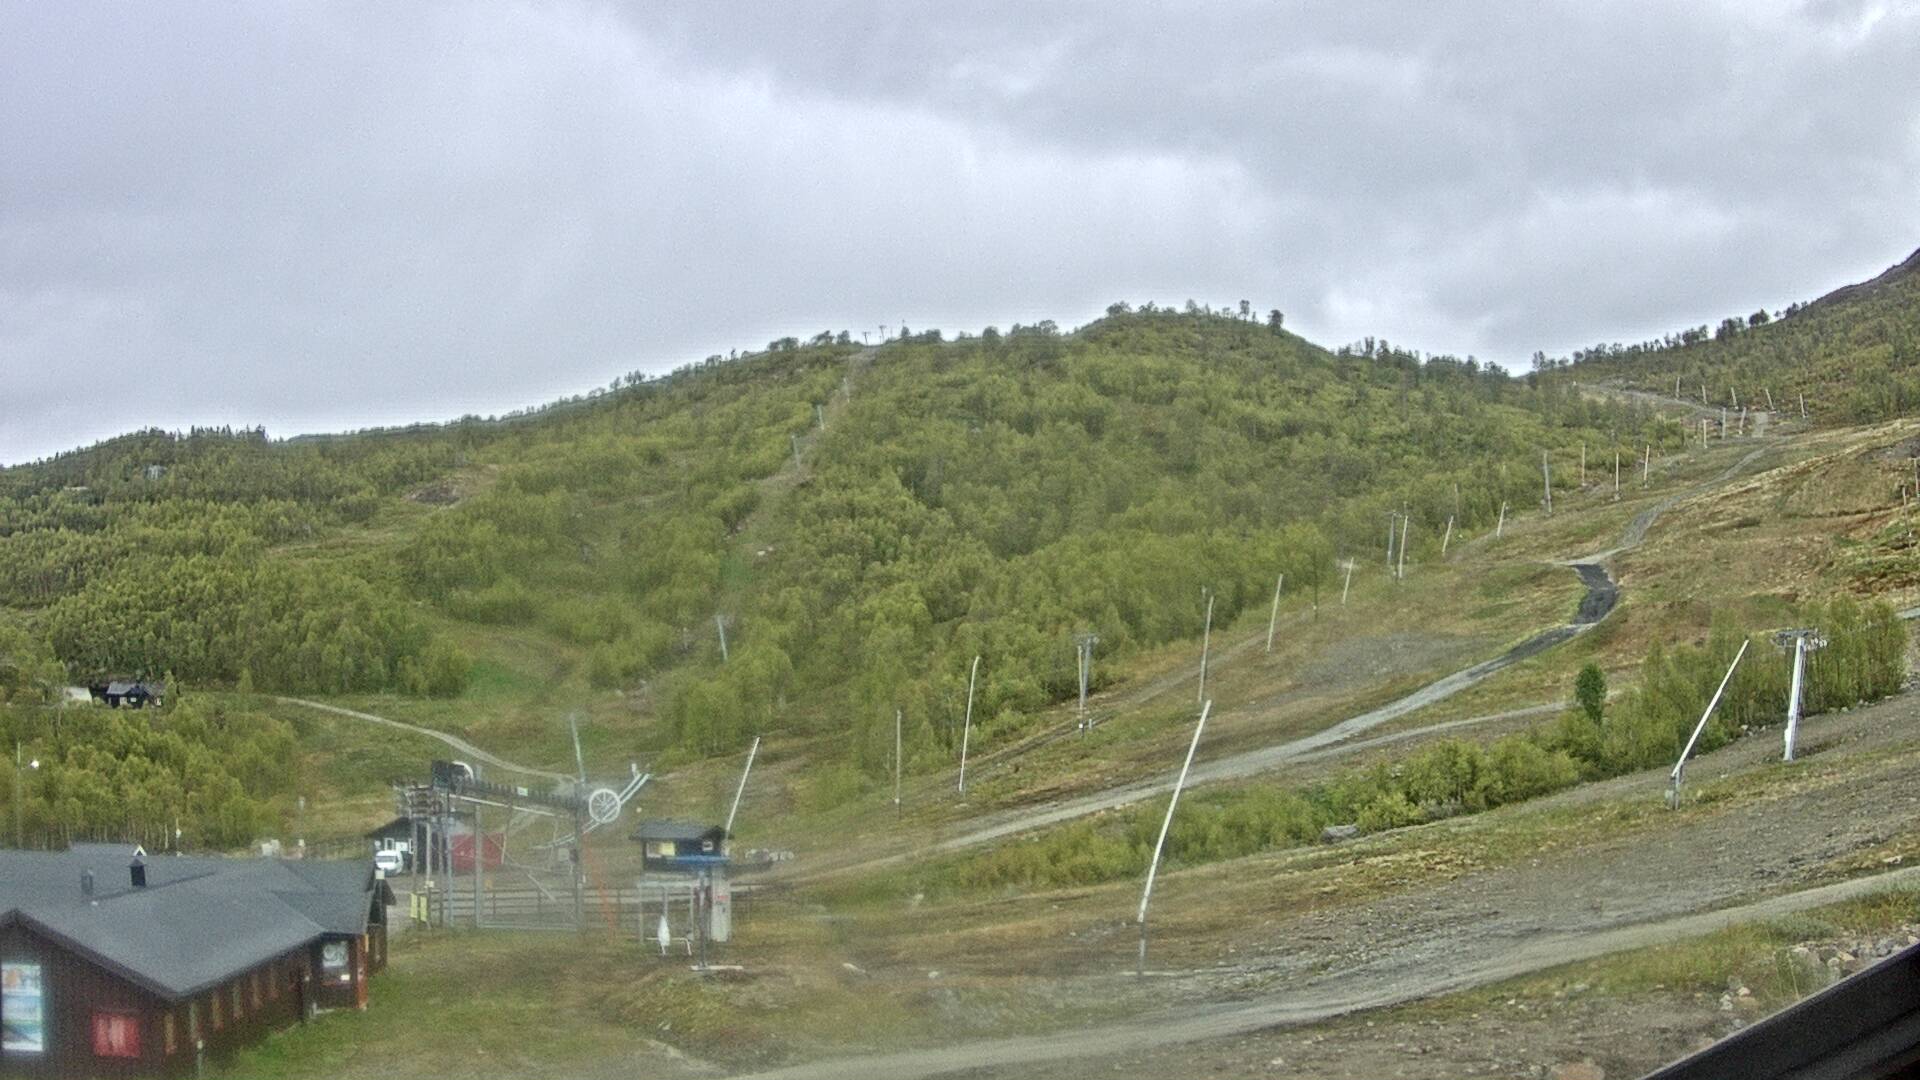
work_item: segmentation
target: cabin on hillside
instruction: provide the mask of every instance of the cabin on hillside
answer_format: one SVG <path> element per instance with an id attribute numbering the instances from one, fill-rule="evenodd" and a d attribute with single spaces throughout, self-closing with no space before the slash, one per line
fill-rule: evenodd
<path id="1" fill-rule="evenodd" d="M 103 684 L 95 684 L 91 693 L 110 707 L 117 708 L 124 706 L 137 709 L 151 705 L 157 707 L 164 703 L 166 687 L 164 682 L 156 680 L 112 680 Z"/>
<path id="2" fill-rule="evenodd" d="M 728 833 L 724 827 L 670 819 L 652 819 L 641 822 L 630 838 L 642 845 L 643 869 L 648 872 L 695 873 L 729 863 Z"/>
<path id="3" fill-rule="evenodd" d="M 386 914 L 392 895 L 366 862 L 147 856 L 132 844 L 77 844 L 63 852 L 0 850 L 0 1076 L 179 1076 L 200 1070 L 202 1056 L 222 1056 L 329 1006 L 366 1007 L 368 978 L 386 964 Z"/>

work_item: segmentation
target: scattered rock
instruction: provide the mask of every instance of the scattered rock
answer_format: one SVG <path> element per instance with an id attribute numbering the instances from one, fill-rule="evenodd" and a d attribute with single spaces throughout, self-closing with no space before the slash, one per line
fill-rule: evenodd
<path id="1" fill-rule="evenodd" d="M 866 974 L 863 969 L 851 962 L 843 962 L 841 966 L 850 973 L 859 974 Z"/>
<path id="2" fill-rule="evenodd" d="M 1321 837 L 1322 843 L 1336 843 L 1356 837 L 1360 834 L 1359 826 L 1355 824 L 1341 824 L 1324 827 Z"/>
<path id="3" fill-rule="evenodd" d="M 1575 1061 L 1558 1064 L 1548 1073 L 1549 1080 L 1605 1080 L 1605 1072 L 1600 1066 L 1590 1060 Z"/>

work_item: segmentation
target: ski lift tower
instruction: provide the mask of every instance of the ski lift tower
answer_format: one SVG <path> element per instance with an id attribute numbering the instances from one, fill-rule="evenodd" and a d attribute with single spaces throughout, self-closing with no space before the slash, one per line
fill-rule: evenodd
<path id="1" fill-rule="evenodd" d="M 1774 636 L 1775 644 L 1783 649 L 1792 649 L 1793 663 L 1789 705 L 1784 740 L 1784 760 L 1790 762 L 1795 760 L 1797 732 L 1802 713 L 1801 708 L 1806 653 L 1825 647 L 1827 638 L 1816 628 L 1796 628 L 1777 632 Z"/>

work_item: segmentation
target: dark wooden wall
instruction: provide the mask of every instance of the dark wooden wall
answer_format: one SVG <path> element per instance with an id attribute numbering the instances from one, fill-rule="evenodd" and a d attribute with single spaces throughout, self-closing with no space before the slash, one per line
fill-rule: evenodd
<path id="1" fill-rule="evenodd" d="M 192 1072 L 195 1059 L 195 1029 L 209 1058 L 221 1057 L 301 1018 L 304 1002 L 311 996 L 306 948 L 299 948 L 184 1001 L 170 1002 L 17 923 L 0 928 L 0 960 L 41 964 L 46 1025 L 44 1055 L 0 1054 L 0 1076 L 44 1077 L 173 1075 Z M 142 1054 L 138 1059 L 101 1057 L 94 1055 L 92 1017 L 99 1010 L 137 1015 Z M 165 1024 L 171 1015 L 174 1027 L 173 1050 L 167 1053 Z M 212 1021 L 216 996 L 221 1020 L 217 1029 Z"/>

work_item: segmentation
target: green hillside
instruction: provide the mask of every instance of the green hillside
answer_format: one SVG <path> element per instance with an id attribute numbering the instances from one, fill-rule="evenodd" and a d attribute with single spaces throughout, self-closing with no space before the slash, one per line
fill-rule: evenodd
<path id="1" fill-rule="evenodd" d="M 1338 559 L 1380 554 L 1390 511 L 1408 507 L 1414 560 L 1434 555 L 1450 517 L 1463 533 L 1538 505 L 1542 450 L 1554 457 L 1556 487 L 1572 485 L 1580 446 L 1679 446 L 1682 429 L 1638 407 L 1592 402 L 1563 387 L 1448 358 L 1423 358 L 1373 343 L 1335 355 L 1269 326 L 1216 314 L 1116 310 L 1074 334 L 1043 324 L 949 341 L 924 333 L 867 349 L 828 334 L 641 380 L 515 419 L 272 443 L 256 432 L 139 433 L 0 474 L 0 618 L 78 681 L 117 675 L 168 676 L 187 687 L 377 699 L 387 711 L 547 765 L 568 761 L 561 713 L 584 710 L 600 746 L 682 760 L 735 751 L 757 731 L 819 736 L 818 752 L 853 776 L 889 768 L 894 709 L 905 711 L 909 766 L 947 761 L 958 732 L 968 661 L 983 654 L 976 739 L 1011 738 L 1074 690 L 1073 633 L 1099 633 L 1098 683 L 1145 649 L 1198 636 L 1210 589 L 1218 625 L 1268 601 L 1276 572 L 1287 572 L 1289 608 L 1339 586 Z"/>
<path id="2" fill-rule="evenodd" d="M 1810 419 L 1820 423 L 1854 423 L 1903 416 L 1920 406 L 1920 250 L 1871 281 L 1843 287 L 1809 303 L 1793 305 L 1775 317 L 1764 310 L 1725 319 L 1716 327 L 1701 326 L 1635 345 L 1603 344 L 1560 361 L 1536 360 L 1541 366 L 1571 369 L 1577 379 L 1611 379 L 1643 391 L 1701 401 L 1716 406 L 1765 407 L 1769 392 L 1777 410 L 1797 416 L 1803 396 Z"/>

